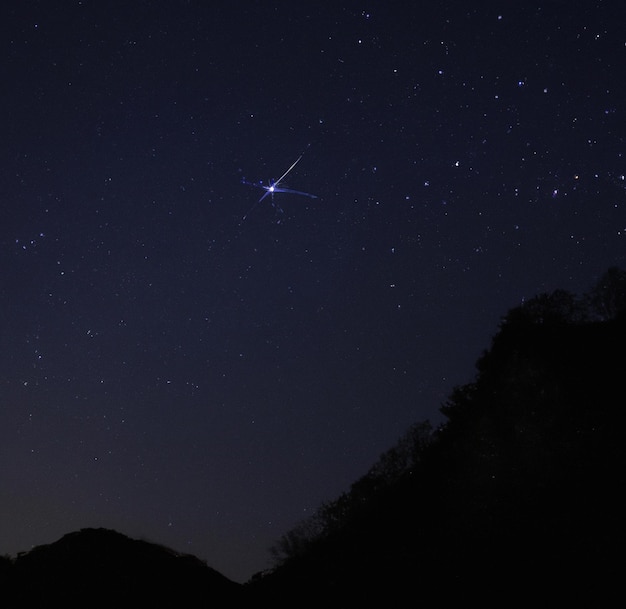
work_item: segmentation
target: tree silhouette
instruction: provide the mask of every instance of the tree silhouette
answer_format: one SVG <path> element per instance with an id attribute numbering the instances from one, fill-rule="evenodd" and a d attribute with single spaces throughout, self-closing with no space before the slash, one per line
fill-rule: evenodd
<path id="1" fill-rule="evenodd" d="M 365 475 L 352 484 L 349 491 L 343 493 L 335 500 L 322 503 L 312 516 L 300 522 L 270 547 L 270 552 L 276 564 L 282 564 L 289 560 L 301 557 L 310 551 L 313 546 L 347 526 L 351 521 L 370 509 L 370 505 L 385 489 L 389 489 L 419 464 L 433 436 L 433 429 L 428 420 L 411 426 L 392 448 L 385 451 Z"/>
<path id="2" fill-rule="evenodd" d="M 587 296 L 588 304 L 590 311 L 594 318 L 603 321 L 611 320 L 626 312 L 626 271 L 620 269 L 616 267 L 611 267 L 598 281 Z"/>

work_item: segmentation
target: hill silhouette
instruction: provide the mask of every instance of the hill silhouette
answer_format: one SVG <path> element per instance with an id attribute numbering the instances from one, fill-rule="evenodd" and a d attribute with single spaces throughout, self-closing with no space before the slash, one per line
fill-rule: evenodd
<path id="1" fill-rule="evenodd" d="M 178 554 L 167 548 L 141 540 L 135 540 L 115 531 L 101 529 L 84 529 L 66 535 L 54 543 L 36 547 L 11 561 L 5 561 L 3 572 L 4 578 L 0 600 L 3 607 L 29 608 L 40 607 L 138 607 L 173 606 L 177 607 L 238 606 L 242 586 L 229 580 L 193 556 Z"/>
<path id="2" fill-rule="evenodd" d="M 231 582 L 195 558 L 103 529 L 86 529 L 0 563 L 3 603 L 5 607 L 85 606 L 276 607 L 352 607 L 449 606 L 458 602 L 494 606 L 549 605 L 602 606 L 621 591 L 621 542 L 624 537 L 623 515 L 626 507 L 625 444 L 622 437 L 626 421 L 623 379 L 626 367 L 626 273 L 612 268 L 589 293 L 579 298 L 562 291 L 536 297 L 507 313 L 489 348 L 478 361 L 475 381 L 456 389 L 442 409 L 447 421 L 436 430 L 427 422 L 416 424 L 360 479 L 334 501 L 322 505 L 314 515 L 284 535 L 273 548 L 276 568 L 256 576 L 244 586 Z"/>

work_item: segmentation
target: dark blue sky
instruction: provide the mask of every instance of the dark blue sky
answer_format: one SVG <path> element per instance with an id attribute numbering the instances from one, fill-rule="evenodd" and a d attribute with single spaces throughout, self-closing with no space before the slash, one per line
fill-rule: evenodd
<path id="1" fill-rule="evenodd" d="M 414 421 L 440 421 L 438 409 L 454 386 L 473 379 L 474 364 L 497 329 L 500 317 L 527 297 L 560 288 L 583 293 L 611 266 L 626 267 L 625 10 L 623 2 L 532 2 L 430 3 L 427 8 L 404 2 L 11 2 L 3 8 L 0 120 L 0 553 L 14 554 L 86 526 L 106 526 L 195 554 L 238 582 L 268 566 L 268 546 L 321 503 L 347 489 Z M 241 182 L 277 179 L 304 152 L 282 185 L 317 195 L 317 199 L 281 193 L 250 210 L 262 192 Z"/>

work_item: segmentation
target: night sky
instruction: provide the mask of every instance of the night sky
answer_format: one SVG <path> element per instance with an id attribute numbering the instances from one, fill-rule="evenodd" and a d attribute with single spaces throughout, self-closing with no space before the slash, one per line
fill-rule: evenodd
<path id="1" fill-rule="evenodd" d="M 323 502 L 337 497 L 416 421 L 441 422 L 440 408 L 454 386 L 473 380 L 476 362 L 508 310 L 533 296 L 559 288 L 582 294 L 611 266 L 626 268 L 626 4 L 616 1 L 377 2 L 17 1 L 2 4 L 0 83 L 0 553 L 14 555 L 83 527 L 107 527 L 194 554 L 237 582 L 270 565 L 268 546 Z M 254 205 L 265 191 L 245 183 L 278 179 L 302 153 L 302 158 L 280 185 L 317 195 L 317 199 L 281 192 Z"/>

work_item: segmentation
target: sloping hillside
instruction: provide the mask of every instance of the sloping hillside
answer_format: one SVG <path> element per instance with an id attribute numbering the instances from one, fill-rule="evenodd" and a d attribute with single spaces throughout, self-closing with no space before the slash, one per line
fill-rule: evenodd
<path id="1" fill-rule="evenodd" d="M 251 587 L 274 606 L 313 606 L 332 601 L 335 606 L 403 606 L 407 603 L 440 606 L 455 602 L 479 602 L 493 606 L 514 606 L 523 599 L 598 603 L 599 599 L 617 590 L 621 579 L 618 555 L 624 533 L 625 450 L 622 436 L 626 416 L 623 381 L 626 370 L 626 318 L 622 315 L 607 321 L 582 320 L 565 313 L 561 294 L 509 313 L 492 345 L 478 363 L 477 381 L 457 389 L 442 409 L 448 419 L 414 464 L 390 485 L 379 485 L 370 495 L 347 493 L 342 525 L 300 540 L 272 573 L 258 577 Z"/>

